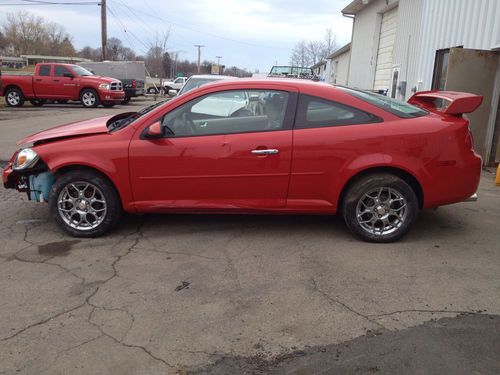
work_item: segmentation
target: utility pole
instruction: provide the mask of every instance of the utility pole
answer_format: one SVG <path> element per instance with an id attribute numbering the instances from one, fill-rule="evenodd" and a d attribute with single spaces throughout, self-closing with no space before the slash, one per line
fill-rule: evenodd
<path id="1" fill-rule="evenodd" d="M 197 68 L 198 74 L 200 74 L 201 55 L 201 48 L 205 46 L 203 45 L 193 45 L 198 48 L 198 70 Z"/>
<path id="2" fill-rule="evenodd" d="M 106 0 L 101 0 L 100 7 L 101 5 L 101 37 L 102 47 L 101 45 L 102 51 L 102 61 L 106 60 L 107 38 L 107 27 Z"/>
<path id="3" fill-rule="evenodd" d="M 219 76 L 221 74 L 220 61 L 220 59 L 223 57 L 221 56 L 216 56 L 217 60 L 218 72 Z"/>

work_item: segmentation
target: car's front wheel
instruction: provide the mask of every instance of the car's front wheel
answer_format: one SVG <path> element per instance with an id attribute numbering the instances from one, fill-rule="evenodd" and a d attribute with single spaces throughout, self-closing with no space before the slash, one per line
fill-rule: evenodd
<path id="1" fill-rule="evenodd" d="M 400 178 L 391 174 L 381 173 L 366 176 L 358 180 L 350 187 L 345 196 L 342 209 L 345 222 L 349 229 L 364 240 L 370 242 L 395 242 L 409 231 L 416 219 L 418 212 L 418 198 L 413 188 Z"/>
<path id="2" fill-rule="evenodd" d="M 122 213 L 122 208 L 118 193 L 112 184 L 104 177 L 94 172 L 86 170 L 76 170 L 65 173 L 58 178 L 52 187 L 49 199 L 51 214 L 62 229 L 71 235 L 77 237 L 96 237 L 104 234 L 111 230 L 117 223 Z"/>
<path id="3" fill-rule="evenodd" d="M 80 100 L 83 106 L 87 108 L 93 108 L 97 107 L 100 103 L 100 100 L 98 95 L 96 91 L 92 89 L 85 89 L 81 92 L 80 96 Z"/>

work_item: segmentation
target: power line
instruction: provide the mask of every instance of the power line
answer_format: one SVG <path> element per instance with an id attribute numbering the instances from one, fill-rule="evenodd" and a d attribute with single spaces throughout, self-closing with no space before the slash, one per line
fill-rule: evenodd
<path id="1" fill-rule="evenodd" d="M 265 48 L 277 50 L 284 50 L 289 51 L 289 48 L 284 48 L 274 47 L 256 44 L 248 42 L 242 41 L 237 40 L 214 34 L 207 32 L 202 31 L 188 27 L 183 25 L 164 18 L 160 16 L 153 14 L 134 8 L 129 7 L 129 9 L 133 9 L 135 12 L 144 14 L 152 18 L 155 18 L 165 22 L 169 23 L 178 27 L 217 38 L 229 41 L 236 43 L 252 46 L 261 48 Z"/>

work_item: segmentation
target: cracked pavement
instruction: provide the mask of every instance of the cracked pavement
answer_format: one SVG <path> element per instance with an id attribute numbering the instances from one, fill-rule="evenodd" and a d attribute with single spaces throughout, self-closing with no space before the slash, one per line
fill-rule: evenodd
<path id="1" fill-rule="evenodd" d="M 399 243 L 375 245 L 358 241 L 348 232 L 340 218 L 324 216 L 161 215 L 126 216 L 114 232 L 99 239 L 74 239 L 64 234 L 50 217 L 47 205 L 28 201 L 24 194 L 0 189 L 0 374 L 241 374 L 418 373 L 500 373 L 500 322 L 500 188 L 493 185 L 494 174 L 483 172 L 478 202 L 457 204 L 421 213 L 415 228 Z M 1 120 L 7 131 L 0 129 L 0 138 L 6 142 L 46 126 L 32 112 L 14 135 L 15 120 Z M 48 107 L 42 118 L 62 122 L 77 116 L 92 117 L 104 110 L 61 113 Z M 432 366 L 422 371 L 425 362 Z"/>
<path id="2" fill-rule="evenodd" d="M 500 205 L 500 189 L 493 186 L 493 175 L 484 171 L 479 202 L 459 204 L 421 213 L 416 228 L 400 243 L 377 245 L 360 242 L 349 234 L 339 218 L 322 216 L 157 215 L 127 216 L 111 235 L 96 239 L 74 239 L 63 234 L 49 216 L 47 205 L 29 201 L 14 191 L 0 190 L 0 283 L 2 287 L 0 293 L 0 373 L 41 374 L 178 374 L 227 372 L 211 365 L 224 363 L 224 358 L 250 358 L 256 356 L 262 360 L 280 359 L 301 350 L 309 360 L 299 364 L 319 371 L 316 348 L 339 345 L 360 337 L 406 331 L 429 321 L 445 318 L 451 319 L 465 313 L 469 316 L 500 315 Z M 287 374 L 294 367 L 287 362 Z M 245 373 L 261 373 L 254 369 Z"/>

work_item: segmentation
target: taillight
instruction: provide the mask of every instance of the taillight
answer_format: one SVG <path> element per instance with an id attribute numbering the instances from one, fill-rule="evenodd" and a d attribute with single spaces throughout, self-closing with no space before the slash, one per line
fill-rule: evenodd
<path id="1" fill-rule="evenodd" d="M 132 81 L 132 88 L 136 88 L 137 84 L 136 80 L 134 78 Z"/>

